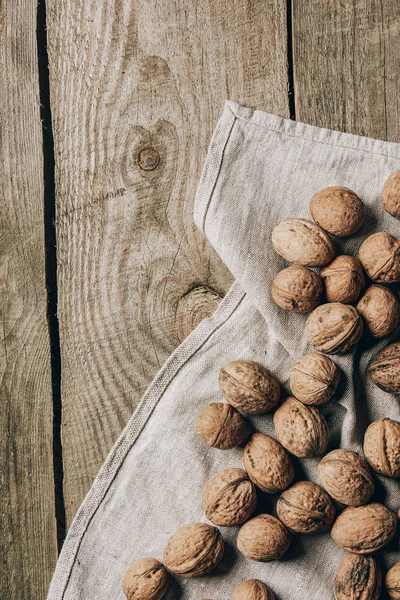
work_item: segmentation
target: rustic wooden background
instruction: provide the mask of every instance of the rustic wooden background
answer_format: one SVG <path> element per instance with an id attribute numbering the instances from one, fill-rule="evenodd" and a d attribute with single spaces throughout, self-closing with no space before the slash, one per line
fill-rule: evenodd
<path id="1" fill-rule="evenodd" d="M 213 129 L 226 97 L 282 116 L 351 132 L 399 142 L 400 4 L 394 0 L 201 0 L 39 0 L 0 1 L 1 70 L 0 101 L 1 174 L 0 179 L 0 332 L 1 561 L 0 597 L 9 600 L 44 600 L 65 532 L 107 454 L 159 367 L 200 319 L 213 311 L 233 280 L 191 222 L 195 190 Z"/>

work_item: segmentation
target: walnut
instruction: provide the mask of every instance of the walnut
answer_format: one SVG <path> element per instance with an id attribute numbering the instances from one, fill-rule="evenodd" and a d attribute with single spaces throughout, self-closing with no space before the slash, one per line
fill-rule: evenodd
<path id="1" fill-rule="evenodd" d="M 219 384 L 222 393 L 227 402 L 242 412 L 248 414 L 258 415 L 264 414 L 274 408 L 279 401 L 280 393 L 280 386 L 275 376 L 270 373 L 265 367 L 253 361 L 247 360 L 238 360 L 230 363 L 221 369 L 219 377 Z"/>
<path id="2" fill-rule="evenodd" d="M 317 484 L 307 481 L 303 481 L 297 483 L 282 493 L 277 503 L 277 512 L 280 519 L 288 529 L 298 533 L 309 534 L 327 531 L 333 523 L 335 516 L 335 507 L 329 495 Z"/>
<path id="3" fill-rule="evenodd" d="M 391 477 L 400 477 L 400 422 L 386 418 L 376 421 L 369 425 L 364 437 L 364 454 L 367 461 L 376 472 L 384 476 Z"/>
<path id="4" fill-rule="evenodd" d="M 358 342 L 362 334 L 363 328 L 362 319 L 353 306 L 337 303 L 328 303 L 317 307 L 309 316 L 307 320 L 306 329 L 308 340 L 318 351 L 330 354 L 339 354 L 347 352 L 354 345 Z"/>
<path id="5" fill-rule="evenodd" d="M 372 285 L 361 298 L 357 306 L 357 310 L 363 318 L 369 332 L 374 338 L 380 338 L 389 335 L 395 331 L 400 321 L 400 306 L 398 301 L 392 292 L 388 289 L 380 285 Z"/>
<path id="6" fill-rule="evenodd" d="M 231 600 L 275 600 L 275 597 L 271 590 L 261 581 L 257 579 L 252 579 L 241 582 L 235 589 Z"/>
<path id="7" fill-rule="evenodd" d="M 321 270 L 320 274 L 325 286 L 325 295 L 328 302 L 338 302 L 346 304 L 353 304 L 358 298 L 365 285 L 365 281 L 360 261 L 352 256 L 341 255 L 337 257 L 328 265 Z"/>
<path id="8" fill-rule="evenodd" d="M 400 600 L 400 562 L 398 562 L 387 572 L 385 580 L 386 589 L 389 596 L 394 600 Z"/>
<path id="9" fill-rule="evenodd" d="M 395 534 L 397 522 L 396 515 L 383 505 L 378 503 L 373 503 L 362 506 L 346 508 L 338 517 L 335 522 L 331 531 L 331 536 L 335 543 L 346 551 L 361 554 L 367 554 L 375 552 L 379 550 L 391 542 Z"/>
<path id="10" fill-rule="evenodd" d="M 253 483 L 249 478 L 246 472 L 238 468 L 230 468 L 211 477 L 207 482 L 204 488 L 202 496 L 202 502 L 205 513 L 208 519 L 218 526 L 229 526 L 240 525 L 250 518 L 256 507 L 257 501 L 256 489 Z"/>
<path id="11" fill-rule="evenodd" d="M 168 570 L 184 577 L 190 577 L 199 576 L 208 573 L 216 567 L 222 558 L 224 551 L 224 543 L 221 534 L 217 528 L 205 523 L 194 523 L 179 528 L 172 534 L 167 543 L 164 553 L 164 561 Z"/>
<path id="12" fill-rule="evenodd" d="M 400 170 L 392 174 L 386 181 L 383 187 L 382 194 L 382 202 L 385 210 L 391 215 L 395 217 L 400 218 Z"/>
<path id="13" fill-rule="evenodd" d="M 395 342 L 376 354 L 369 365 L 368 372 L 371 379 L 378 387 L 386 392 L 396 394 L 400 394 L 400 342 Z"/>
<path id="14" fill-rule="evenodd" d="M 272 242 L 276 252 L 289 262 L 299 265 L 306 266 L 322 266 L 331 262 L 335 255 L 335 251 L 333 243 L 327 234 L 319 226 L 308 220 L 291 218 L 283 221 L 275 227 L 272 233 Z"/>
<path id="15" fill-rule="evenodd" d="M 277 305 L 284 309 L 292 312 L 301 313 L 311 312 L 320 302 L 323 289 L 321 278 L 314 272 L 304 267 L 295 265 L 280 271 L 273 281 L 272 286 L 272 295 L 273 299 Z"/>
<path id="16" fill-rule="evenodd" d="M 359 258 L 365 270 L 370 278 L 379 283 L 394 283 L 400 281 L 400 240 L 385 232 L 379 232 L 370 236 L 364 241 L 359 250 Z"/>
<path id="17" fill-rule="evenodd" d="M 240 552 L 247 558 L 258 561 L 270 561 L 281 557 L 288 549 L 290 545 L 290 537 L 286 528 L 278 518 L 268 514 L 260 514 L 243 525 L 239 531 L 237 539 L 237 546 Z"/>
<path id="18" fill-rule="evenodd" d="M 215 403 L 213 402 L 205 406 L 200 412 L 197 417 L 195 425 L 198 434 L 209 446 L 225 450 L 240 446 L 249 435 L 249 428 L 243 416 L 232 406 L 226 403 Z"/>
<path id="19" fill-rule="evenodd" d="M 367 464 L 356 454 L 346 450 L 338 449 L 332 451 L 324 457 L 323 457 L 318 466 L 318 472 L 320 480 L 327 491 L 334 499 L 344 504 L 351 506 L 357 506 L 366 504 L 374 493 L 374 485 L 371 473 Z"/>
<path id="20" fill-rule="evenodd" d="M 290 485 L 294 477 L 294 468 L 289 456 L 280 443 L 271 437 L 261 433 L 255 433 L 246 445 L 243 452 L 243 463 L 250 478 L 257 487 L 266 492 L 271 494 L 282 491 Z"/>
<path id="21" fill-rule="evenodd" d="M 327 423 L 317 408 L 311 406 L 307 406 L 293 397 L 288 397 L 274 414 L 274 424 L 276 436 L 282 446 L 298 457 L 311 457 L 321 455 L 325 450 L 327 446 L 329 435 Z"/>
<path id="22" fill-rule="evenodd" d="M 334 362 L 326 355 L 314 353 L 303 355 L 292 367 L 290 373 L 290 387 L 293 394 L 296 398 L 305 404 L 312 405 L 317 405 L 326 404 L 335 393 L 340 379 L 340 370 Z"/>
<path id="23" fill-rule="evenodd" d="M 364 220 L 365 215 L 364 206 L 362 202 L 356 194 L 348 188 L 339 186 L 332 186 L 323 189 L 313 196 L 310 203 L 310 212 L 313 219 L 317 224 L 329 233 L 333 235 L 343 237 L 352 235 L 360 228 Z"/>
<path id="24" fill-rule="evenodd" d="M 161 600 L 167 592 L 169 585 L 169 577 L 165 568 L 158 560 L 151 558 L 142 558 L 131 564 L 125 574 L 122 585 L 122 589 L 128 600 Z"/>
<path id="25" fill-rule="evenodd" d="M 378 600 L 380 596 L 382 581 L 381 571 L 375 559 L 370 556 L 364 556 L 357 554 L 349 553 L 343 559 L 340 564 L 336 575 L 335 584 L 335 600 Z"/>

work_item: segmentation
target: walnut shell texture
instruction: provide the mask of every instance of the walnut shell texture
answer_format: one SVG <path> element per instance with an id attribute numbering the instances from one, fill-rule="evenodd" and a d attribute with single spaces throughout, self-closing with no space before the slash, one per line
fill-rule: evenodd
<path id="1" fill-rule="evenodd" d="M 394 566 L 390 568 L 386 575 L 385 581 L 386 589 L 390 597 L 394 600 L 400 600 L 400 561 L 394 565 Z"/>
<path id="2" fill-rule="evenodd" d="M 328 302 L 337 302 L 347 304 L 355 303 L 365 285 L 365 281 L 361 264 L 359 260 L 351 256 L 341 255 L 337 257 L 328 265 L 321 270 L 320 275 L 324 283 L 325 289 L 325 295 Z"/>
<path id="3" fill-rule="evenodd" d="M 335 580 L 335 600 L 379 600 L 382 584 L 382 576 L 380 568 L 373 557 L 349 553 L 344 557 L 339 566 Z"/>
<path id="4" fill-rule="evenodd" d="M 239 446 L 249 436 L 249 428 L 244 418 L 234 407 L 227 403 L 215 403 L 214 402 L 205 406 L 199 413 L 196 419 L 195 427 L 198 434 L 209 446 L 224 450 Z"/>
<path id="5" fill-rule="evenodd" d="M 382 202 L 385 210 L 391 215 L 395 217 L 400 218 L 400 170 L 392 174 L 385 182 L 382 192 Z"/>
<path id="6" fill-rule="evenodd" d="M 340 449 L 336 449 L 327 454 L 320 462 L 318 466 L 318 472 L 320 480 L 327 491 L 334 499 L 344 504 L 351 506 L 359 506 L 367 503 L 374 492 L 374 484 L 370 470 L 366 462 L 361 459 L 358 455 L 350 451 Z"/>
<path id="7" fill-rule="evenodd" d="M 318 485 L 309 481 L 303 481 L 297 483 L 282 493 L 277 504 L 277 510 L 278 516 L 288 529 L 296 532 L 305 534 L 320 533 L 328 530 L 334 521 L 336 511 L 333 502 L 327 493 Z"/>
<path id="8" fill-rule="evenodd" d="M 164 561 L 168 570 L 183 577 L 190 577 L 199 576 L 207 573 L 214 569 L 219 563 L 223 556 L 224 550 L 224 543 L 221 534 L 217 528 L 205 523 L 195 523 L 178 528 L 171 536 L 168 541 L 164 551 Z"/>
<path id="9" fill-rule="evenodd" d="M 396 342 L 391 344 L 375 355 L 368 367 L 368 372 L 371 379 L 378 387 L 386 392 L 396 394 L 400 394 L 400 342 Z"/>
<path id="10" fill-rule="evenodd" d="M 310 353 L 302 356 L 292 367 L 290 374 L 290 388 L 294 396 L 299 400 L 305 404 L 312 405 L 322 405 L 329 401 L 335 393 L 340 380 L 340 371 L 335 362 L 326 355 L 314 353 Z"/>
<path id="11" fill-rule="evenodd" d="M 270 561 L 281 557 L 288 549 L 290 545 L 290 536 L 286 528 L 278 518 L 268 514 L 262 514 L 253 518 L 243 525 L 239 531 L 237 539 L 237 546 L 239 550 L 245 557 L 258 561 Z"/>
<path id="12" fill-rule="evenodd" d="M 128 600 L 161 600 L 167 592 L 169 585 L 169 576 L 164 566 L 158 560 L 151 558 L 143 558 L 132 563 L 126 572 L 122 584 L 122 589 Z"/>
<path id="13" fill-rule="evenodd" d="M 388 289 L 380 285 L 371 285 L 361 299 L 356 307 L 362 317 L 369 333 L 375 338 L 380 338 L 389 335 L 395 331 L 400 321 L 400 305 L 394 294 Z"/>
<path id="14" fill-rule="evenodd" d="M 365 270 L 370 278 L 376 282 L 381 283 L 394 283 L 400 281 L 400 240 L 385 232 L 378 232 L 366 238 L 359 250 L 359 258 Z"/>
<path id="15" fill-rule="evenodd" d="M 261 433 L 255 433 L 250 439 L 246 445 L 243 452 L 243 463 L 250 478 L 256 486 L 265 492 L 273 494 L 284 490 L 290 485 L 294 477 L 294 468 L 291 460 L 288 454 L 281 444 L 271 437 Z"/>
<path id="16" fill-rule="evenodd" d="M 316 407 L 307 406 L 293 397 L 288 397 L 274 414 L 274 424 L 276 436 L 282 446 L 297 457 L 313 457 L 321 455 L 326 449 L 329 437 L 328 427 L 325 419 Z"/>
<path id="17" fill-rule="evenodd" d="M 279 400 L 280 394 L 280 386 L 276 377 L 261 365 L 253 361 L 247 360 L 238 360 L 230 363 L 221 369 L 219 377 L 219 381 L 220 389 L 227 402 L 242 412 L 247 414 L 260 415 L 266 413 L 275 407 Z"/>
<path id="18" fill-rule="evenodd" d="M 213 476 L 207 481 L 202 493 L 202 502 L 205 513 L 208 519 L 218 526 L 231 526 L 240 525 L 250 518 L 256 507 L 257 503 L 257 496 L 255 486 L 248 476 L 246 472 L 238 468 L 230 468 Z"/>
<path id="19" fill-rule="evenodd" d="M 331 262 L 335 255 L 335 249 L 332 241 L 326 233 L 316 224 L 306 219 L 300 219 L 292 218 L 283 221 L 276 226 L 272 233 L 272 242 L 275 249 L 279 254 L 289 262 L 299 265 L 306 266 L 323 266 Z"/>
<path id="20" fill-rule="evenodd" d="M 373 503 L 362 506 L 346 508 L 338 517 L 335 522 L 331 531 L 331 536 L 335 543 L 346 551 L 361 554 L 368 554 L 378 551 L 391 542 L 395 534 L 397 522 L 396 515 L 383 505 L 378 503 Z"/>
<path id="21" fill-rule="evenodd" d="M 275 600 L 274 594 L 272 592 L 263 582 L 257 579 L 252 579 L 241 582 L 235 589 L 231 600 Z"/>
<path id="22" fill-rule="evenodd" d="M 323 289 L 321 278 L 314 272 L 302 266 L 295 265 L 280 271 L 274 279 L 272 285 L 272 296 L 275 303 L 282 308 L 289 311 L 297 313 L 306 313 L 312 311 L 320 302 Z"/>
<path id="23" fill-rule="evenodd" d="M 363 329 L 363 325 L 361 317 L 353 306 L 340 303 L 329 303 L 318 306 L 310 315 L 307 320 L 306 329 L 308 340 L 318 351 L 330 354 L 340 354 L 345 353 L 351 349 L 359 340 L 362 334 Z"/>
<path id="24" fill-rule="evenodd" d="M 384 476 L 395 478 L 400 477 L 400 422 L 386 418 L 376 421 L 370 424 L 364 436 L 364 454 L 367 461 L 376 472 Z"/>
<path id="25" fill-rule="evenodd" d="M 317 224 L 329 233 L 336 236 L 349 236 L 355 233 L 361 226 L 364 220 L 365 215 L 364 206 L 362 202 L 356 194 L 348 188 L 340 186 L 330 186 L 321 190 L 312 197 L 310 204 L 310 212 L 313 219 Z"/>

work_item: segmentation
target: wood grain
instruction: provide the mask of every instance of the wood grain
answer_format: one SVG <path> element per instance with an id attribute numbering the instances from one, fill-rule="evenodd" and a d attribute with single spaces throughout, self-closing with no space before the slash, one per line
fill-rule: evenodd
<path id="1" fill-rule="evenodd" d="M 52 457 L 52 399 L 49 338 L 46 313 L 45 265 L 44 242 L 42 138 L 39 105 L 38 67 L 36 47 L 36 16 L 37 2 L 33 0 L 0 2 L 1 45 L 0 60 L 2 79 L 0 90 L 0 330 L 0 538 L 0 597 L 5 600 L 44 600 L 57 557 L 56 526 L 54 512 L 54 490 Z"/>
<path id="2" fill-rule="evenodd" d="M 279 0 L 228 1 L 114 0 L 63 0 L 48 0 L 48 31 L 56 168 L 59 310 L 62 359 L 63 444 L 66 511 L 70 521 L 104 459 L 157 370 L 199 319 L 215 309 L 216 297 L 224 295 L 233 279 L 195 228 L 192 215 L 195 191 L 211 134 L 227 97 L 287 116 L 286 14 Z"/>

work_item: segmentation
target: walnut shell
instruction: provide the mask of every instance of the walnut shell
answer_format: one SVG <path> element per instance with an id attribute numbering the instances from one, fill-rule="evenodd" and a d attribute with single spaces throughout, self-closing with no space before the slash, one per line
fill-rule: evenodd
<path id="1" fill-rule="evenodd" d="M 167 592 L 169 585 L 169 576 L 164 566 L 158 560 L 151 558 L 142 558 L 132 563 L 126 572 L 122 584 L 122 589 L 128 600 L 161 600 Z"/>
<path id="2" fill-rule="evenodd" d="M 337 302 L 347 304 L 355 303 L 365 285 L 365 281 L 360 261 L 352 256 L 341 255 L 337 257 L 328 265 L 321 270 L 320 274 L 325 286 L 325 295 L 328 302 Z"/>
<path id="3" fill-rule="evenodd" d="M 328 427 L 325 419 L 317 409 L 311 406 L 307 406 L 293 397 L 288 397 L 274 414 L 274 424 L 276 436 L 282 446 L 297 457 L 312 457 L 321 455 L 326 449 L 329 437 Z"/>
<path id="4" fill-rule="evenodd" d="M 368 367 L 368 372 L 371 379 L 378 387 L 386 392 L 396 394 L 400 394 L 400 342 L 396 342 L 391 344 L 375 355 Z"/>
<path id="5" fill-rule="evenodd" d="M 209 446 L 224 450 L 236 447 L 243 443 L 249 434 L 249 428 L 243 416 L 232 406 L 226 403 L 215 403 L 213 402 L 205 406 L 199 413 L 196 419 L 195 427 L 198 434 Z"/>
<path id="6" fill-rule="evenodd" d="M 340 371 L 335 362 L 325 355 L 314 353 L 310 353 L 301 357 L 292 367 L 290 373 L 290 388 L 294 396 L 299 400 L 305 404 L 312 405 L 322 405 L 329 401 L 331 397 L 335 394 L 340 378 Z"/>
<path id="7" fill-rule="evenodd" d="M 257 579 L 252 579 L 241 582 L 235 589 L 231 600 L 275 600 L 275 597 L 271 590 L 261 581 Z"/>
<path id="8" fill-rule="evenodd" d="M 387 572 L 385 580 L 386 589 L 389 596 L 394 600 L 400 600 L 400 562 L 398 562 Z"/>
<path id="9" fill-rule="evenodd" d="M 239 531 L 237 539 L 237 546 L 239 550 L 245 557 L 258 561 L 270 561 L 281 557 L 288 549 L 290 545 L 290 536 L 286 528 L 278 518 L 268 514 L 262 514 L 253 518 L 243 525 Z"/>
<path id="10" fill-rule="evenodd" d="M 382 202 L 385 210 L 391 215 L 395 217 L 400 218 L 400 170 L 392 174 L 385 182 L 382 192 Z"/>
<path id="11" fill-rule="evenodd" d="M 284 490 L 290 485 L 294 477 L 294 468 L 289 456 L 280 443 L 271 437 L 261 433 L 255 433 L 246 445 L 243 452 L 243 462 L 249 477 L 255 485 L 265 492 L 273 494 Z"/>
<path id="12" fill-rule="evenodd" d="M 372 285 L 361 298 L 357 306 L 357 310 L 363 318 L 364 322 L 370 334 L 375 338 L 380 338 L 389 335 L 395 331 L 400 321 L 400 305 L 397 299 L 390 290 L 380 285 Z"/>
<path id="13" fill-rule="evenodd" d="M 336 449 L 327 454 L 320 462 L 318 466 L 318 471 L 319 477 L 324 487 L 331 496 L 336 500 L 344 504 L 351 506 L 357 506 L 366 504 L 374 493 L 374 484 L 370 470 L 367 464 L 356 454 L 350 451 L 340 449 Z"/>
<path id="14" fill-rule="evenodd" d="M 257 498 L 256 489 L 253 483 L 249 478 L 246 472 L 238 468 L 230 468 L 213 476 L 207 481 L 202 493 L 202 504 L 207 518 L 215 524 L 219 526 L 229 526 L 240 525 L 250 518 L 256 507 L 257 503 Z"/>
<path id="15" fill-rule="evenodd" d="M 317 307 L 309 316 L 307 320 L 306 329 L 308 340 L 318 351 L 330 354 L 339 354 L 347 352 L 354 345 L 358 342 L 362 334 L 363 328 L 362 319 L 353 306 L 337 303 L 328 303 Z"/>
<path id="16" fill-rule="evenodd" d="M 395 534 L 397 522 L 396 515 L 383 505 L 378 503 L 373 503 L 362 506 L 346 508 L 338 517 L 335 522 L 331 531 L 331 536 L 335 543 L 346 551 L 361 554 L 367 554 L 375 552 L 379 550 L 391 542 Z"/>
<path id="17" fill-rule="evenodd" d="M 168 541 L 164 551 L 164 561 L 168 570 L 183 577 L 190 577 L 199 576 L 208 573 L 216 567 L 222 558 L 224 551 L 224 543 L 220 532 L 217 528 L 205 523 L 194 523 L 178 528 L 171 536 Z"/>
<path id="18" fill-rule="evenodd" d="M 277 305 L 284 309 L 292 312 L 301 313 L 311 312 L 320 302 L 323 289 L 321 278 L 314 272 L 304 267 L 295 265 L 280 271 L 273 281 L 272 286 L 272 295 L 273 299 Z"/>
<path id="19" fill-rule="evenodd" d="M 379 600 L 382 584 L 382 576 L 380 568 L 373 557 L 369 556 L 364 556 L 357 554 L 349 553 L 344 557 L 339 566 L 335 580 L 335 600 Z"/>
<path id="20" fill-rule="evenodd" d="M 391 477 L 400 477 L 400 422 L 386 418 L 376 421 L 369 425 L 364 437 L 364 454 L 367 461 L 376 472 L 384 476 Z"/>
<path id="21" fill-rule="evenodd" d="M 400 240 L 385 232 L 379 232 L 370 236 L 364 241 L 359 250 L 359 258 L 365 270 L 370 278 L 379 283 L 394 283 L 400 281 Z"/>
<path id="22" fill-rule="evenodd" d="M 292 218 L 283 221 L 276 226 L 272 233 L 272 242 L 276 252 L 289 262 L 303 266 L 323 266 L 331 262 L 335 255 L 335 251 L 333 243 L 327 234 L 316 224 L 306 219 L 301 219 Z"/>
<path id="23" fill-rule="evenodd" d="M 330 234 L 337 236 L 349 236 L 355 233 L 361 226 L 364 220 L 365 215 L 364 206 L 362 202 L 356 194 L 348 188 L 340 186 L 330 186 L 321 190 L 312 197 L 310 204 L 310 212 L 313 219 L 317 224 Z"/>
<path id="24" fill-rule="evenodd" d="M 221 369 L 219 377 L 219 385 L 222 393 L 227 402 L 242 412 L 247 414 L 260 415 L 266 413 L 276 406 L 279 400 L 280 394 L 280 386 L 276 377 L 261 365 L 253 361 L 247 360 L 238 360 L 230 363 Z"/>
<path id="25" fill-rule="evenodd" d="M 282 493 L 277 503 L 277 515 L 288 529 L 296 532 L 305 534 L 320 533 L 328 530 L 334 521 L 335 515 L 335 507 L 329 495 L 318 485 L 309 481 L 303 481 L 297 483 Z"/>

